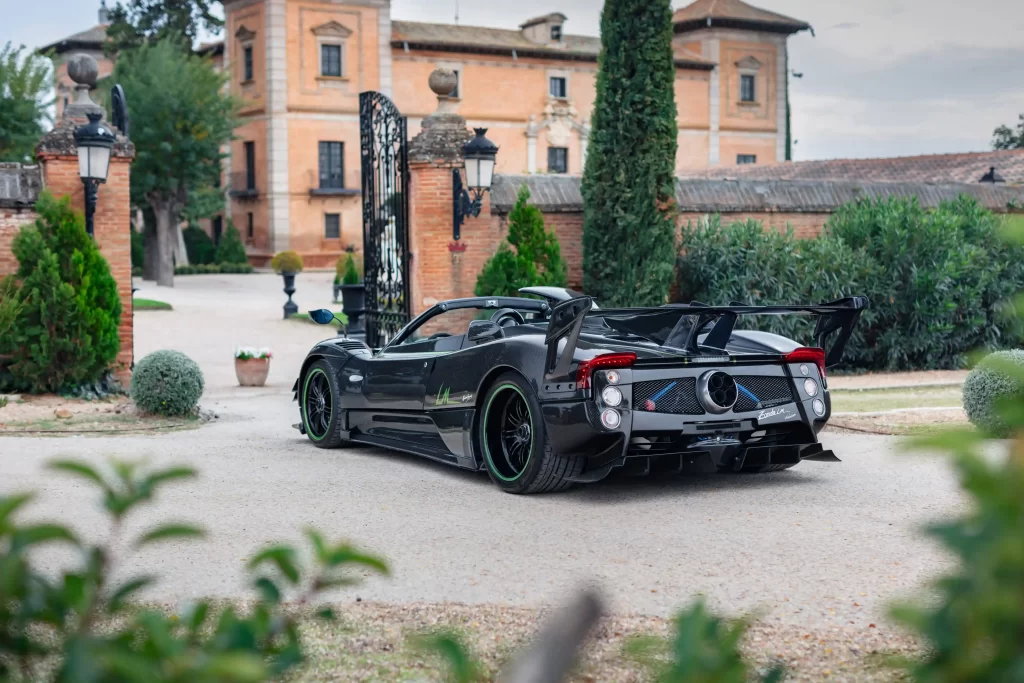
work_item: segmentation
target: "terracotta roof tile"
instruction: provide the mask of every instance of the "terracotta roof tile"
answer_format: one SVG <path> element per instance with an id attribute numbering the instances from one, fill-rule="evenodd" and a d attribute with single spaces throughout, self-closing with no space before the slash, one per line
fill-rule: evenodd
<path id="1" fill-rule="evenodd" d="M 98 49 L 102 47 L 107 35 L 107 25 L 102 24 L 77 33 L 43 47 L 39 51 L 44 53 L 52 49 L 60 53 L 70 49 L 82 49 L 92 47 Z"/>
<path id="2" fill-rule="evenodd" d="M 705 213 L 732 212 L 742 213 L 781 212 L 788 213 L 829 212 L 846 203 L 862 198 L 917 197 L 923 207 L 931 208 L 964 194 L 972 196 L 989 209 L 1004 212 L 1010 203 L 1024 204 L 1024 187 L 1008 185 L 946 183 L 940 184 L 907 182 L 807 181 L 783 181 L 692 179 L 677 180 L 676 197 L 680 211 Z M 582 202 L 579 176 L 534 174 L 530 175 L 496 175 L 492 186 L 491 206 L 499 215 L 510 211 L 515 202 L 520 185 L 527 184 L 531 193 L 531 202 L 546 212 L 582 212 Z"/>
<path id="3" fill-rule="evenodd" d="M 944 154 L 870 159 L 843 159 L 788 162 L 771 165 L 748 165 L 680 171 L 679 176 L 693 178 L 732 178 L 750 180 L 814 180 L 837 181 L 852 180 L 870 182 L 975 183 L 992 167 L 1010 184 L 1024 184 L 1024 150 L 1002 150 L 985 152 Z"/>
<path id="4" fill-rule="evenodd" d="M 791 33 L 812 28 L 805 22 L 755 7 L 740 0 L 695 0 L 697 1 L 676 11 L 672 17 L 677 30 L 690 30 L 706 26 L 722 25 L 727 26 L 761 27 L 771 30 L 778 30 Z"/>

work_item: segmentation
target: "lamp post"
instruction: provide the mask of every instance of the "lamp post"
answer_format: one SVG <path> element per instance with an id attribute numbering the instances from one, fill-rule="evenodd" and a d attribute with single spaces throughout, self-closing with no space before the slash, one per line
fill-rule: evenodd
<path id="1" fill-rule="evenodd" d="M 90 112 L 88 116 L 89 122 L 75 130 L 75 141 L 78 149 L 79 171 L 85 190 L 85 207 L 86 231 L 90 236 L 94 236 L 94 218 L 99 184 L 106 182 L 108 174 L 110 157 L 116 138 L 113 132 L 101 123 L 102 113 Z"/>
<path id="2" fill-rule="evenodd" d="M 487 128 L 476 128 L 474 138 L 463 147 L 466 180 L 464 186 L 459 168 L 453 169 L 453 239 L 459 242 L 461 226 L 467 216 L 478 217 L 481 211 L 483 194 L 491 190 L 496 155 L 499 147 L 485 137 Z"/>

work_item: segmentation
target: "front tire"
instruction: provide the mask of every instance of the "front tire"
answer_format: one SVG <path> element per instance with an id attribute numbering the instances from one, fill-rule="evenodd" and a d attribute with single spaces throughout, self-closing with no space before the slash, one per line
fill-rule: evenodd
<path id="1" fill-rule="evenodd" d="M 484 398 L 481 417 L 478 423 L 478 435 L 488 473 L 494 483 L 504 491 L 517 494 L 529 494 L 564 490 L 572 484 L 571 478 L 578 475 L 583 469 L 584 461 L 583 457 L 562 457 L 555 453 L 547 434 L 539 403 L 532 388 L 516 373 L 504 373 L 492 385 Z"/>
<path id="2" fill-rule="evenodd" d="M 320 448 L 336 448 L 345 442 L 340 433 L 341 425 L 339 399 L 340 394 L 338 382 L 335 373 L 327 361 L 319 360 L 311 365 L 302 380 L 300 396 L 300 413 L 307 438 Z"/>

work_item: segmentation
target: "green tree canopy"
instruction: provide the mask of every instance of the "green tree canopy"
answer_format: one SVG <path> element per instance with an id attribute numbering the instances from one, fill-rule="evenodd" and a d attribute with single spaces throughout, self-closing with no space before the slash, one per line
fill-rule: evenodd
<path id="1" fill-rule="evenodd" d="M 601 19 L 601 48 L 592 129 L 582 184 L 584 206 L 583 258 L 584 290 L 607 306 L 664 304 L 673 278 L 675 257 L 674 172 L 677 144 L 676 104 L 674 97 L 675 68 L 671 43 L 672 35 L 670 0 L 606 0 Z"/>
<path id="2" fill-rule="evenodd" d="M 560 246 L 554 233 L 545 229 L 543 214 L 537 207 L 527 204 L 531 193 L 524 183 L 519 189 L 516 203 L 509 215 L 509 231 L 507 241 L 502 242 L 494 256 L 488 260 L 478 278 L 475 288 L 476 296 L 517 296 L 519 288 L 539 285 L 566 286 L 566 266 L 560 254 Z"/>
<path id="3" fill-rule="evenodd" d="M 0 162 L 26 162 L 32 158 L 35 146 L 44 133 L 43 124 L 50 118 L 47 109 L 54 103 L 50 93 L 52 84 L 50 62 L 45 58 L 30 52 L 23 46 L 14 47 L 9 41 L 0 51 Z"/>
<path id="4" fill-rule="evenodd" d="M 107 31 L 108 40 L 107 49 L 112 54 L 136 48 L 147 42 L 153 42 L 168 38 L 176 40 L 182 45 L 192 47 L 202 29 L 215 34 L 223 28 L 223 20 L 212 11 L 219 3 L 214 0 L 127 0 L 117 3 L 110 13 L 110 25 Z"/>
<path id="5" fill-rule="evenodd" d="M 221 173 L 222 146 L 230 140 L 237 121 L 237 102 L 224 92 L 226 76 L 215 71 L 208 60 L 181 49 L 177 42 L 167 39 L 154 43 L 148 43 L 119 56 L 112 80 L 123 85 L 128 96 L 128 104 L 133 123 L 132 138 L 137 150 L 131 173 L 131 192 L 134 205 L 151 207 L 155 217 L 157 248 L 156 278 L 159 285 L 173 286 L 173 254 L 178 242 L 178 227 L 183 214 L 198 193 L 216 185 Z"/>
<path id="6" fill-rule="evenodd" d="M 1021 114 L 1016 128 L 1011 128 L 1005 125 L 998 126 L 994 131 L 993 144 L 995 150 L 1024 149 L 1024 114 Z"/>

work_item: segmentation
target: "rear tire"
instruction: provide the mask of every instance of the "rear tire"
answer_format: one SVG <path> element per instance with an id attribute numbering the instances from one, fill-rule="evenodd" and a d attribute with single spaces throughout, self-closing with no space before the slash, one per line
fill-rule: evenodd
<path id="1" fill-rule="evenodd" d="M 571 478 L 581 474 L 585 461 L 584 457 L 564 457 L 556 454 L 547 434 L 539 403 L 533 390 L 519 374 L 509 372 L 498 377 L 488 390 L 483 400 L 481 416 L 478 422 L 478 436 L 488 474 L 497 486 L 507 492 L 517 494 L 530 494 L 565 490 L 572 485 Z"/>
<path id="2" fill-rule="evenodd" d="M 302 379 L 299 401 L 300 405 L 300 414 L 305 432 L 310 441 L 319 448 L 337 448 L 345 442 L 340 433 L 342 423 L 339 404 L 340 390 L 335 372 L 327 361 L 321 359 L 311 365 Z"/>

